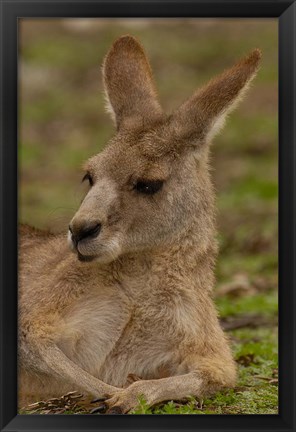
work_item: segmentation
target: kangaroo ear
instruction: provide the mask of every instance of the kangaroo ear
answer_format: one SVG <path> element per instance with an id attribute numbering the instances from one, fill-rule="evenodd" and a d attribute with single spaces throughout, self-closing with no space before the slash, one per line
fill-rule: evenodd
<path id="1" fill-rule="evenodd" d="M 235 108 L 238 102 L 242 99 L 249 84 L 256 74 L 261 56 L 261 53 L 257 48 L 231 68 L 225 71 L 220 75 L 212 80 L 204 87 L 199 90 L 188 100 L 172 115 L 170 123 L 172 127 L 174 136 L 178 138 L 175 142 L 179 142 L 180 146 L 185 140 L 191 145 L 197 146 L 202 143 L 210 141 L 213 137 L 222 127 L 227 114 Z"/>
<path id="2" fill-rule="evenodd" d="M 153 82 L 151 68 L 141 45 L 132 36 L 123 36 L 116 40 L 105 58 L 103 65 L 103 77 L 108 111 L 110 111 L 117 128 L 132 127 L 137 125 L 141 125 L 155 121 L 162 113 L 160 105 L 157 99 L 157 94 Z"/>

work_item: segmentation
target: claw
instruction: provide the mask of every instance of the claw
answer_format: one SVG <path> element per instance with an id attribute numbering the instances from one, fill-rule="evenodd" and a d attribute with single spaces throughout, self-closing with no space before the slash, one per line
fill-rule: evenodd
<path id="1" fill-rule="evenodd" d="M 91 403 L 104 402 L 107 398 L 107 396 L 103 397 L 101 397 L 91 400 L 90 404 Z"/>
<path id="2" fill-rule="evenodd" d="M 102 404 L 97 407 L 96 407 L 90 411 L 90 414 L 101 413 L 105 413 L 108 408 L 108 406 L 107 405 L 103 403 L 104 404 Z"/>
<path id="3" fill-rule="evenodd" d="M 122 407 L 116 406 L 114 407 L 109 409 L 109 410 L 105 413 L 109 415 L 109 414 L 113 415 L 111 414 L 115 415 L 124 414 L 121 408 Z"/>

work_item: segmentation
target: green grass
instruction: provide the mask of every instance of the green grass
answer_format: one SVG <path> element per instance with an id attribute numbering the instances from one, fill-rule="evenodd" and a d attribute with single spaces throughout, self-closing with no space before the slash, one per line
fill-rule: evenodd
<path id="1" fill-rule="evenodd" d="M 278 311 L 278 299 L 277 292 L 273 291 L 266 293 L 262 293 L 254 295 L 231 300 L 227 297 L 218 298 L 216 302 L 221 317 L 226 317 L 230 315 L 234 315 L 252 313 L 269 316 L 276 316 Z"/>
<path id="2" fill-rule="evenodd" d="M 191 397 L 187 402 L 180 402 L 170 401 L 152 408 L 147 406 L 144 398 L 140 398 L 138 407 L 131 414 L 277 414 L 278 410 L 278 387 L 274 377 L 277 373 L 277 344 L 277 331 L 268 329 L 243 329 L 231 331 L 231 337 L 237 341 L 233 343 L 234 355 L 238 365 L 238 380 L 236 388 L 223 392 L 219 392 L 214 396 L 201 401 Z M 239 364 L 247 362 L 247 365 Z"/>

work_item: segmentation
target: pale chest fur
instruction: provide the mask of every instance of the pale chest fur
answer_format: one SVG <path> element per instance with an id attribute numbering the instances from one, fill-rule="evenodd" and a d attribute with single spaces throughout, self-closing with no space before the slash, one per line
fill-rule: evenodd
<path id="1" fill-rule="evenodd" d="M 106 287 L 102 286 L 96 291 L 92 290 L 81 298 L 65 312 L 62 318 L 57 343 L 64 353 L 74 362 L 93 375 L 98 376 L 99 371 L 106 357 L 112 349 L 117 340 L 119 339 L 130 317 L 130 310 L 129 303 L 125 295 L 119 291 L 117 287 Z"/>
<path id="2" fill-rule="evenodd" d="M 126 277 L 121 286 L 99 288 L 95 295 L 91 293 L 85 297 L 65 314 L 59 345 L 68 357 L 95 376 L 110 384 L 121 386 L 125 384 L 128 374 L 132 373 L 144 378 L 157 378 L 179 372 L 182 356 L 178 348 L 182 341 L 184 334 L 192 334 L 193 340 L 198 332 L 198 323 L 196 306 L 186 293 L 181 294 L 178 290 L 172 291 L 173 287 L 163 285 L 164 281 L 148 279 L 144 277 Z"/>

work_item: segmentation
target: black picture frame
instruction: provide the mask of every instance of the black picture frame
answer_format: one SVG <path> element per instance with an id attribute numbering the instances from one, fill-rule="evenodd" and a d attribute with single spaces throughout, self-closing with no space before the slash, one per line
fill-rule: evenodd
<path id="1" fill-rule="evenodd" d="M 295 291 L 296 287 L 295 272 L 295 219 L 296 125 L 296 5 L 292 0 L 176 0 L 145 1 L 139 0 L 122 1 L 76 0 L 47 1 L 43 0 L 27 1 L 1 0 L 1 56 L 2 60 L 1 89 L 1 202 L 1 251 L 0 272 L 1 280 L 1 431 L 111 431 L 139 430 L 144 431 L 167 431 L 171 430 L 198 431 L 279 431 L 286 432 L 296 430 L 295 413 L 296 402 L 295 397 L 296 346 L 295 341 L 296 317 Z M 279 415 L 232 415 L 180 416 L 176 415 L 132 416 L 91 416 L 17 415 L 17 192 L 18 179 L 17 172 L 17 91 L 17 27 L 18 19 L 26 17 L 216 17 L 243 17 L 248 18 L 277 17 L 279 25 L 279 325 L 279 384 Z"/>

